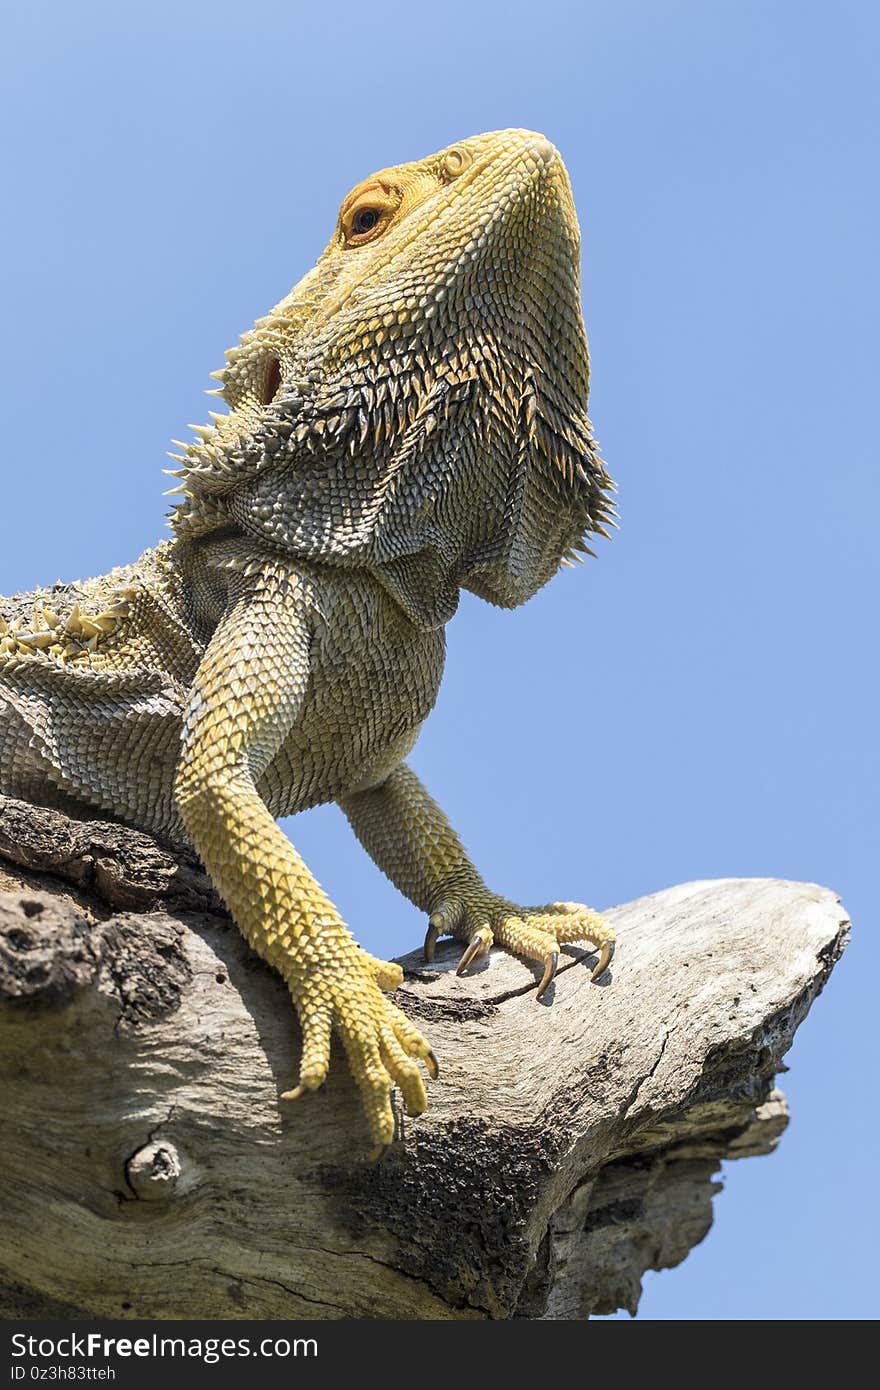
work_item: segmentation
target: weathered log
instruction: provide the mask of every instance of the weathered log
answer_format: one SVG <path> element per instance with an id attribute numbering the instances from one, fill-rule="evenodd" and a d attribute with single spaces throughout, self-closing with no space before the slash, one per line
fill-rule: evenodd
<path id="1" fill-rule="evenodd" d="M 399 1001 L 430 1035 L 443 1069 L 425 1117 L 400 1119 L 400 1140 L 372 1167 L 357 1095 L 340 1055 L 324 1090 L 294 1106 L 278 1100 L 297 1072 L 298 1029 L 284 986 L 247 948 L 194 860 L 118 824 L 74 821 L 58 812 L 0 798 L 0 1065 L 4 1111 L 4 1179 L 0 1189 L 0 1305 L 5 1316 L 297 1318 L 563 1318 L 636 1307 L 643 1271 L 677 1265 L 710 1228 L 719 1160 L 772 1151 L 786 1123 L 786 1105 L 772 1083 L 793 1035 L 846 944 L 848 921 L 834 894 L 814 885 L 768 880 L 725 880 L 680 886 L 611 910 L 620 938 L 613 966 L 598 985 L 589 982 L 590 952 L 570 949 L 545 1000 L 536 1004 L 534 972 L 499 951 L 467 978 L 453 975 L 460 948 L 441 944 L 431 969 L 409 954 Z"/>

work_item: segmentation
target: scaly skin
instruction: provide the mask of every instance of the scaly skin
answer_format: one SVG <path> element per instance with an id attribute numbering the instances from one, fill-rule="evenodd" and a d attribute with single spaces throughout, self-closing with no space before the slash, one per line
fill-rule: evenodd
<path id="1" fill-rule="evenodd" d="M 476 137 L 417 163 L 386 169 L 357 187 L 344 201 L 333 238 L 312 272 L 228 354 L 217 392 L 230 408 L 181 449 L 173 537 L 124 570 L 4 601 L 0 630 L 0 790 L 81 813 L 99 811 L 195 847 L 247 940 L 285 978 L 299 1015 L 304 1041 L 296 1099 L 325 1080 L 334 1030 L 345 1046 L 378 1151 L 393 1139 L 392 1088 L 398 1084 L 411 1114 L 427 1105 L 419 1062 L 437 1075 L 429 1045 L 385 993 L 401 983 L 401 971 L 361 950 L 275 820 L 321 802 L 337 800 L 374 861 L 429 918 L 426 955 L 447 932 L 467 943 L 459 971 L 496 943 L 544 966 L 539 996 L 553 977 L 560 943 L 587 939 L 600 949 L 597 976 L 609 961 L 614 935 L 600 916 L 575 903 L 520 908 L 487 888 L 446 819 L 404 761 L 436 697 L 444 662 L 444 631 L 463 587 L 500 606 L 518 606 L 582 551 L 589 532 L 608 533 L 611 483 L 596 450 L 586 410 L 590 366 L 580 309 L 578 229 L 565 168 L 551 144 L 529 131 L 504 131 Z"/>

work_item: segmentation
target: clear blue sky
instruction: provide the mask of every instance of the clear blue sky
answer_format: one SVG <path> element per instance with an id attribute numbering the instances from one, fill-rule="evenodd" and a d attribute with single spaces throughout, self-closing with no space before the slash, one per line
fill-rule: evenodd
<path id="1" fill-rule="evenodd" d="M 578 897 L 605 906 L 690 878 L 764 874 L 820 881 L 839 890 L 855 921 L 856 938 L 789 1055 L 793 1123 L 776 1156 L 728 1165 L 713 1232 L 678 1270 L 647 1278 L 643 1318 L 862 1318 L 876 1315 L 873 1167 L 876 1157 L 878 664 L 877 273 L 878 8 L 866 1 L 644 0 L 340 4 L 152 0 L 148 6 L 30 0 L 5 10 L 2 98 L 7 208 L 0 234 L 4 459 L 0 591 L 97 572 L 132 558 L 162 533 L 163 450 L 211 405 L 201 393 L 227 345 L 301 276 L 327 242 L 341 197 L 364 175 L 486 129 L 525 125 L 545 132 L 564 152 L 584 229 L 585 308 L 594 361 L 593 420 L 619 489 L 623 529 L 588 568 L 564 573 L 524 610 L 504 615 L 467 597 L 450 630 L 448 677 L 413 762 L 456 823 L 492 886 L 523 901 Z M 363 856 L 335 807 L 297 822 L 297 842 L 366 945 L 389 954 L 413 945 L 423 923 Z"/>

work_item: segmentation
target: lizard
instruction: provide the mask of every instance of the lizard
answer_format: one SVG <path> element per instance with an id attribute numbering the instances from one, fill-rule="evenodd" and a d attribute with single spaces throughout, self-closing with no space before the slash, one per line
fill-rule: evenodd
<path id="1" fill-rule="evenodd" d="M 320 803 L 337 802 L 378 867 L 427 917 L 426 960 L 442 935 L 464 943 L 459 975 L 496 945 L 542 966 L 539 998 L 554 978 L 561 943 L 583 940 L 600 952 L 593 979 L 609 965 L 615 937 L 606 919 L 579 903 L 521 907 L 488 888 L 443 813 L 405 761 L 437 697 L 444 663 L 445 631 L 464 589 L 503 609 L 521 606 L 565 565 L 590 553 L 585 538 L 615 524 L 614 489 L 587 415 L 590 364 L 580 296 L 580 235 L 569 177 L 556 147 L 534 131 L 504 130 L 471 137 L 421 160 L 382 169 L 345 197 L 329 245 L 303 280 L 228 351 L 214 391 L 228 407 L 176 448 L 170 538 L 107 575 L 0 600 L 0 792 L 84 815 L 99 811 L 196 851 L 248 943 L 284 978 L 299 1017 L 303 1042 L 297 1081 L 281 1098 L 300 1100 L 327 1078 L 332 1035 L 339 1035 L 361 1097 L 376 1157 L 395 1137 L 394 1087 L 411 1115 L 423 1113 L 438 1063 L 424 1035 L 389 996 L 403 981 L 401 968 L 363 950 L 276 820 Z"/>

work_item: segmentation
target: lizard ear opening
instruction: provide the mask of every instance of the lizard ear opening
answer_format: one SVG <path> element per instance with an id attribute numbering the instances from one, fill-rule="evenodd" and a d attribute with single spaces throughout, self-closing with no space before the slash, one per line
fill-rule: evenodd
<path id="1" fill-rule="evenodd" d="M 268 406 L 274 399 L 277 394 L 281 384 L 281 371 L 279 359 L 273 356 L 269 360 L 264 371 L 262 388 L 260 395 L 262 404 Z"/>

